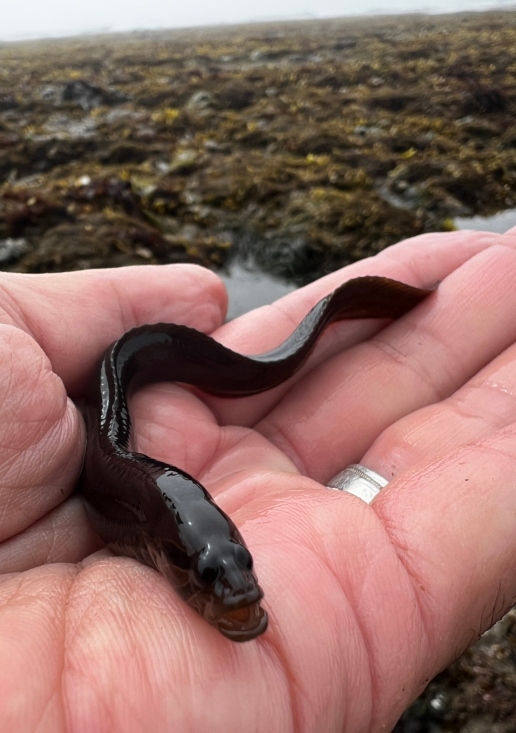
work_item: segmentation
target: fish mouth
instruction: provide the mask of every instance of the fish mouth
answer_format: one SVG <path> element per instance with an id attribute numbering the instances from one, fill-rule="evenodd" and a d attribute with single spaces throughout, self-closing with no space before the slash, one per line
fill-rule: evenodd
<path id="1" fill-rule="evenodd" d="M 252 604 L 234 608 L 228 610 L 210 621 L 224 636 L 234 641 L 241 642 L 251 640 L 262 634 L 267 629 L 268 623 L 268 615 L 261 607 L 259 601 Z"/>
<path id="2" fill-rule="evenodd" d="M 260 605 L 263 595 L 263 590 L 255 583 L 250 587 L 238 594 L 227 595 L 222 599 L 215 597 L 213 593 L 204 591 L 194 594 L 187 599 L 188 604 L 199 612 L 209 624 L 216 628 L 222 634 L 233 641 L 242 642 L 251 640 L 264 633 L 268 625 L 268 616 L 266 612 Z"/>

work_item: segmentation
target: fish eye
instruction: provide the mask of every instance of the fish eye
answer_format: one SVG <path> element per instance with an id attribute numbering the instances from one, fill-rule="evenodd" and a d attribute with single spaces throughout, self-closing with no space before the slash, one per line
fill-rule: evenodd
<path id="1" fill-rule="evenodd" d="M 235 547 L 234 554 L 235 559 L 239 567 L 244 570 L 251 571 L 253 567 L 253 560 L 251 555 L 249 551 L 243 546 L 238 543 Z"/>

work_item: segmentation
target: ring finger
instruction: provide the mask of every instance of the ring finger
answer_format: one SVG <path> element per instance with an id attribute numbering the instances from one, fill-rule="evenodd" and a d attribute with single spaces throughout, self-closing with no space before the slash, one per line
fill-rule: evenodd
<path id="1" fill-rule="evenodd" d="M 428 461 L 464 445 L 478 441 L 515 422 L 516 414 L 516 344 L 512 344 L 502 353 L 452 395 L 441 401 L 424 407 L 402 418 L 383 432 L 363 457 L 363 463 L 390 480 L 406 469 Z"/>

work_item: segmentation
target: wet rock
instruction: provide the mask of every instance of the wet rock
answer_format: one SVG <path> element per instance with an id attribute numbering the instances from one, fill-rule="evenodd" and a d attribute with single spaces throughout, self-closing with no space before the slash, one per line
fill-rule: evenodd
<path id="1" fill-rule="evenodd" d="M 90 110 L 103 105 L 119 104 L 126 101 L 127 97 L 123 94 L 117 91 L 104 89 L 98 86 L 89 83 L 83 80 L 78 80 L 65 83 L 62 89 L 61 96 L 63 102 L 72 102 L 77 103 L 83 110 Z"/>
<path id="2" fill-rule="evenodd" d="M 55 85 L 47 85 L 40 90 L 40 96 L 43 101 L 47 102 L 58 103 L 62 96 L 62 90 L 59 86 Z"/>
<path id="3" fill-rule="evenodd" d="M 0 239 L 0 264 L 20 259 L 25 254 L 30 250 L 30 246 L 25 238 L 8 238 L 4 239 Z"/>
<path id="4" fill-rule="evenodd" d="M 194 150 L 190 150 L 186 150 L 178 151 L 171 161 L 169 168 L 170 172 L 175 172 L 181 174 L 185 174 L 194 170 L 198 165 L 200 157 L 198 152 Z"/>
<path id="5" fill-rule="evenodd" d="M 516 715 L 514 705 L 516 694 L 516 668 L 514 662 L 516 650 L 516 613 L 513 609 L 474 645 L 446 670 L 436 677 L 428 686 L 425 692 L 406 712 L 395 728 L 395 733 L 405 733 L 412 730 L 424 733 L 493 733 L 512 733 L 516 728 Z"/>
<path id="6" fill-rule="evenodd" d="M 200 90 L 191 96 L 185 105 L 185 109 L 190 110 L 201 109 L 205 109 L 210 106 L 213 102 L 213 96 L 208 92 L 204 90 Z"/>

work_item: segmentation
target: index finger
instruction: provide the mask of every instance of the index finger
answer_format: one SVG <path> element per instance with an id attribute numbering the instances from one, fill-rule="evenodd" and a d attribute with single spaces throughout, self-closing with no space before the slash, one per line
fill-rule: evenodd
<path id="1" fill-rule="evenodd" d="M 220 280 L 209 270 L 193 265 L 162 265 L 52 274 L 27 275 L 7 273 L 0 274 L 0 323 L 13 325 L 30 334 L 37 342 L 50 359 L 53 369 L 61 378 L 70 394 L 81 389 L 103 350 L 125 331 L 138 325 L 162 321 L 170 321 L 191 326 L 201 331 L 210 332 L 223 322 L 228 298 Z"/>

